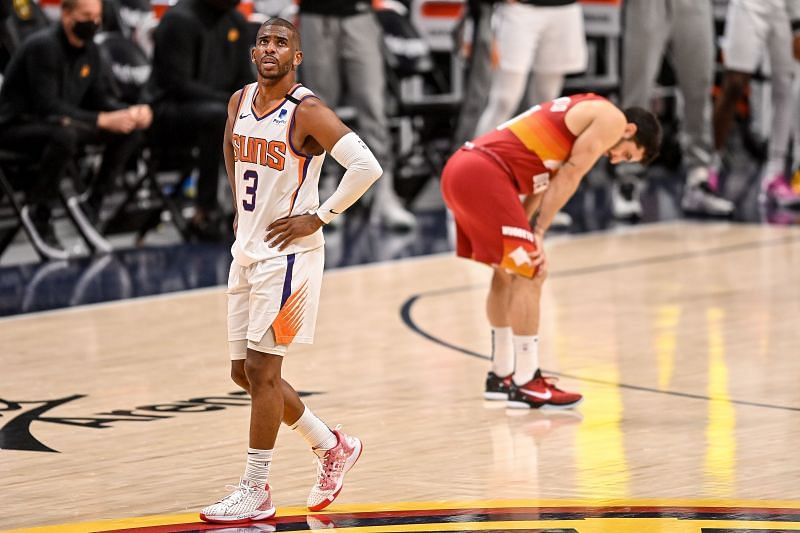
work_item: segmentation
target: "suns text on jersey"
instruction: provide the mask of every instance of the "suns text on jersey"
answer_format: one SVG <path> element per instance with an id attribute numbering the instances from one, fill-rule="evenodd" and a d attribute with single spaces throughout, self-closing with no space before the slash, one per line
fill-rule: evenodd
<path id="1" fill-rule="evenodd" d="M 234 149 L 234 157 L 235 161 L 259 164 L 279 171 L 284 169 L 285 165 L 287 147 L 285 141 L 269 140 L 237 134 L 233 134 L 232 142 Z"/>

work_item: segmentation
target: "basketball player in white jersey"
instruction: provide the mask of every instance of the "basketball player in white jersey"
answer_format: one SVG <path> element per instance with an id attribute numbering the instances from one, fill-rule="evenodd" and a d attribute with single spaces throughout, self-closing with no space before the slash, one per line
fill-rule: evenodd
<path id="1" fill-rule="evenodd" d="M 252 399 L 247 466 L 238 486 L 230 495 L 200 511 L 204 521 L 232 524 L 271 518 L 275 513 L 267 478 L 281 420 L 302 436 L 318 456 L 318 476 L 307 501 L 309 509 L 316 512 L 328 506 L 341 491 L 344 475 L 354 464 L 363 450 L 360 440 L 324 424 L 301 401 L 295 390 L 281 378 L 281 365 L 291 342 L 312 343 L 324 261 L 322 227 L 356 201 L 383 172 L 368 147 L 307 89 L 295 82 L 296 69 L 303 59 L 298 32 L 292 24 L 276 17 L 261 25 L 251 57 L 258 70 L 258 80 L 234 94 L 230 100 L 223 150 L 235 207 L 233 258 L 228 285 L 228 332 L 233 380 L 250 393 Z M 320 207 L 318 182 L 325 151 L 347 169 L 336 192 Z"/>

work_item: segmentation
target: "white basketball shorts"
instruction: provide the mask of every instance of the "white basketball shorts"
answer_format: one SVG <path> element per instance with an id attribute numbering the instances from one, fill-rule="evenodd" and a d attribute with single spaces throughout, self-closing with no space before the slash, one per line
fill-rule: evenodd
<path id="1" fill-rule="evenodd" d="M 318 309 L 324 263 L 324 246 L 312 250 L 261 261 L 243 267 L 234 261 L 231 266 L 228 283 L 228 336 L 231 359 L 246 359 L 246 348 L 265 353 L 285 356 L 289 343 L 312 343 Z"/>
<path id="2" fill-rule="evenodd" d="M 578 3 L 562 6 L 537 6 L 515 2 L 497 4 L 493 21 L 495 41 L 499 55 L 499 69 L 510 72 L 527 73 L 531 71 L 554 74 L 566 74 L 580 72 L 587 68 L 587 48 L 582 9 Z"/>
<path id="3" fill-rule="evenodd" d="M 723 62 L 725 67 L 730 70 L 752 74 L 764 63 L 769 72 L 793 72 L 794 62 L 791 52 L 792 34 L 790 21 L 786 13 L 753 9 L 740 3 L 730 3 L 726 15 L 725 34 L 722 40 Z"/>

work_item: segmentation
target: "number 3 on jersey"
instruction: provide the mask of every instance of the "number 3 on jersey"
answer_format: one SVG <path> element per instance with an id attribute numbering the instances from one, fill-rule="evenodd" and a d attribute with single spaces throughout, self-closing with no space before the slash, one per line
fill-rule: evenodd
<path id="1" fill-rule="evenodd" d="M 246 198 L 242 200 L 242 205 L 246 211 L 254 211 L 256 204 L 256 195 L 258 184 L 258 173 L 253 170 L 247 170 L 243 176 L 245 183 L 252 181 L 252 185 L 248 185 L 245 189 Z"/>

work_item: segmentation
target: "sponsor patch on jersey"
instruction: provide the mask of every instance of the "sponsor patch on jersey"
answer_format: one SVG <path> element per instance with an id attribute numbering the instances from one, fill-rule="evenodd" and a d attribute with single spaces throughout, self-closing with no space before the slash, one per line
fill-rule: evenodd
<path id="1" fill-rule="evenodd" d="M 533 176 L 533 194 L 539 194 L 545 191 L 549 186 L 550 174 L 546 172 L 539 174 Z"/>
<path id="2" fill-rule="evenodd" d="M 273 123 L 280 124 L 285 124 L 287 120 L 288 111 L 285 109 L 281 109 L 277 117 L 273 119 Z"/>

